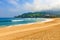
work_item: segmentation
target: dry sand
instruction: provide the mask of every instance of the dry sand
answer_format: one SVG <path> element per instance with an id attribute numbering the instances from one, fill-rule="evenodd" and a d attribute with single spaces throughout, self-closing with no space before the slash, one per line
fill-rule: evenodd
<path id="1" fill-rule="evenodd" d="M 60 18 L 56 18 L 52 21 L 42 23 L 38 22 L 34 24 L 26 25 L 18 26 L 10 27 L 0 28 L 0 40 L 60 40 Z"/>

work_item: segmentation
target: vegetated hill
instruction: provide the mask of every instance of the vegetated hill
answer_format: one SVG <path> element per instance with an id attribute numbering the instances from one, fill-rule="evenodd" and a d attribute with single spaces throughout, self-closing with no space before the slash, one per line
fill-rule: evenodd
<path id="1" fill-rule="evenodd" d="M 15 16 L 15 18 L 53 18 L 60 17 L 60 12 L 56 11 L 43 11 L 39 12 L 31 12 L 25 13 L 21 15 Z"/>

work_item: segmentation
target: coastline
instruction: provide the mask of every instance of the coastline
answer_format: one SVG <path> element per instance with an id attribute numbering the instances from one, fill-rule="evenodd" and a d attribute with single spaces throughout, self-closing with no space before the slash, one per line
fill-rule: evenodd
<path id="1" fill-rule="evenodd" d="M 6 28 L 18 26 L 29 25 L 39 23 L 43 23 L 53 21 L 55 19 L 45 19 L 44 21 L 36 22 L 31 23 L 23 24 L 12 25 L 1 27 L 2 28 Z"/>
<path id="2" fill-rule="evenodd" d="M 19 26 L 20 25 L 11 27 L 6 28 L 8 27 L 4 28 L 1 28 L 0 31 L 0 40 L 32 40 L 30 39 L 36 40 L 34 39 L 40 40 L 45 39 L 43 40 L 59 40 L 60 39 L 59 35 L 60 37 L 60 18 L 56 18 L 55 20 L 53 17 L 53 20 L 50 20 L 46 22 L 47 21 L 41 22 L 36 22 L 35 24 L 31 24 Z M 53 38 L 54 39 L 52 39 L 52 38 Z"/>

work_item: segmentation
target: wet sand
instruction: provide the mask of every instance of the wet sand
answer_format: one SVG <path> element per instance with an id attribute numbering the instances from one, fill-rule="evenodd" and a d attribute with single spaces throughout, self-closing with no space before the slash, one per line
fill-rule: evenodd
<path id="1" fill-rule="evenodd" d="M 34 24 L 24 25 L 11 27 L 0 28 L 0 40 L 60 40 L 60 18 L 55 18 L 54 20 L 47 22 L 43 22 L 45 23 L 38 22 Z"/>

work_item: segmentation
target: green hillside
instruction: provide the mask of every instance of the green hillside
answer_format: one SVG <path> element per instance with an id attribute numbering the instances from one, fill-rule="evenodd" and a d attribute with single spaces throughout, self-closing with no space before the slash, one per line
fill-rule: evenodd
<path id="1" fill-rule="evenodd" d="M 60 16 L 51 14 L 46 12 L 27 12 L 29 13 L 25 13 L 21 15 L 15 16 L 15 18 L 53 18 L 60 17 Z"/>

